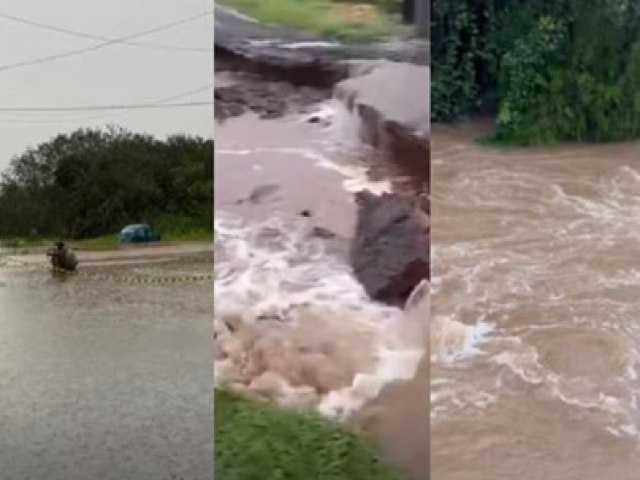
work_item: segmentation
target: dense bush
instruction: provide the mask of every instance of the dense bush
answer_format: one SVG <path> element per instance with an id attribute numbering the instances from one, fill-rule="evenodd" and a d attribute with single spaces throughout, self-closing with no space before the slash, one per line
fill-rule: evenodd
<path id="1" fill-rule="evenodd" d="M 164 141 L 114 128 L 105 131 L 81 129 L 68 135 L 60 135 L 14 158 L 0 180 L 0 237 L 29 236 L 55 236 L 79 239 L 113 233 L 128 223 L 141 222 L 161 223 L 167 229 L 173 223 L 182 229 L 193 228 L 212 230 L 212 176 L 213 142 L 184 136 L 173 136 Z"/>
<path id="2" fill-rule="evenodd" d="M 638 5 L 630 0 L 434 0 L 432 10 L 432 63 L 433 67 L 432 116 L 433 120 L 449 120 L 486 108 L 497 114 L 497 138 L 501 141 L 520 144 L 549 143 L 566 140 L 609 141 L 640 137 L 640 54 Z"/>

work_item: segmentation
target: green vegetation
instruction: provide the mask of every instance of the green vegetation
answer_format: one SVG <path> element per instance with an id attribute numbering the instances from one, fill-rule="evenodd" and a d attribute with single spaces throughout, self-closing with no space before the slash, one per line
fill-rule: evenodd
<path id="1" fill-rule="evenodd" d="M 0 247 L 13 250 L 17 254 L 24 254 L 41 252 L 52 246 L 52 245 L 58 238 L 33 238 L 29 239 L 19 238 L 11 238 L 13 239 L 0 240 Z M 74 249 L 80 251 L 108 251 L 120 248 L 117 235 L 113 234 L 108 234 L 97 237 L 78 240 L 70 242 L 70 246 Z M 191 242 L 198 243 L 209 243 L 213 241 L 213 234 L 209 230 L 193 230 L 182 232 L 171 232 L 164 234 L 160 245 L 167 245 L 187 243 Z"/>
<path id="2" fill-rule="evenodd" d="M 176 135 L 162 142 L 149 136 L 134 134 L 118 128 L 110 128 L 105 131 L 81 129 L 68 135 L 60 135 L 16 157 L 0 179 L 0 238 L 25 240 L 9 240 L 4 243 L 35 247 L 47 239 L 67 238 L 77 247 L 114 248 L 118 231 L 129 223 L 149 223 L 160 231 L 164 241 L 211 240 L 213 227 L 213 141 Z"/>
<path id="3" fill-rule="evenodd" d="M 402 0 L 385 0 L 356 2 L 329 0 L 222 0 L 221 3 L 229 5 L 267 25 L 278 27 L 285 27 L 301 30 L 327 38 L 341 39 L 347 41 L 369 41 L 405 31 L 399 24 L 398 14 Z"/>
<path id="4" fill-rule="evenodd" d="M 313 414 L 303 414 L 279 409 L 269 404 L 256 402 L 225 391 L 215 390 L 215 411 L 214 438 L 215 444 L 214 477 L 228 480 L 397 480 L 401 478 L 393 469 L 378 460 L 373 449 L 356 436 Z"/>
<path id="5" fill-rule="evenodd" d="M 617 141 L 640 137 L 640 18 L 636 2 L 629 0 L 434 0 L 432 10 L 432 118 L 436 121 L 450 121 L 464 115 L 484 111 L 496 114 L 496 141 L 516 145 L 549 144 L 565 141 Z"/>

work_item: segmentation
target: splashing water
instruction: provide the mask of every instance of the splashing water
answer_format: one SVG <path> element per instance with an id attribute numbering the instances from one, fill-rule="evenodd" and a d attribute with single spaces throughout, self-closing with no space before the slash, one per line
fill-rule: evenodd
<path id="1" fill-rule="evenodd" d="M 310 225 L 303 220 L 284 222 L 273 219 L 254 226 L 243 225 L 239 220 L 217 218 L 215 285 L 216 382 L 228 384 L 271 399 L 287 406 L 314 408 L 327 415 L 344 418 L 378 393 L 387 382 L 412 377 L 426 342 L 426 283 L 417 288 L 404 311 L 372 302 L 354 278 L 343 257 L 331 253 L 324 242 L 311 236 Z"/>
<path id="2" fill-rule="evenodd" d="M 639 232 L 635 219 L 640 212 L 640 175 L 637 168 L 638 145 L 499 151 L 481 148 L 470 140 L 479 133 L 471 127 L 471 131 L 441 128 L 433 132 L 433 226 L 432 261 L 434 282 L 432 376 L 432 473 L 437 478 L 462 480 L 483 478 L 562 479 L 637 478 L 640 424 L 638 367 L 640 363 L 638 311 Z"/>

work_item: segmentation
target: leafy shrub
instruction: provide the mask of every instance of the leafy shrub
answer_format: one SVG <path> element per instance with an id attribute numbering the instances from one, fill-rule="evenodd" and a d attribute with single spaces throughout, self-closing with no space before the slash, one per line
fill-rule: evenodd
<path id="1" fill-rule="evenodd" d="M 499 82 L 501 95 L 497 121 L 497 138 L 519 143 L 550 143 L 558 137 L 569 137 L 569 132 L 563 130 L 573 127 L 571 107 L 567 105 L 566 74 L 563 70 L 554 67 L 566 59 L 564 48 L 567 36 L 566 26 L 561 22 L 551 17 L 541 17 L 536 26 L 527 36 L 517 39 L 513 48 L 503 55 Z"/>
<path id="2" fill-rule="evenodd" d="M 476 80 L 478 58 L 483 55 L 482 48 L 478 45 L 480 21 L 463 1 L 439 2 L 434 2 L 435 20 L 432 25 L 432 42 L 433 70 L 431 89 L 431 113 L 433 120 L 451 120 L 474 109 L 477 105 L 479 86 Z M 438 42 L 433 42 L 433 38 L 437 38 Z"/>
<path id="3" fill-rule="evenodd" d="M 433 68 L 432 115 L 433 120 L 452 120 L 488 105 L 497 115 L 497 140 L 508 143 L 536 144 L 570 140 L 603 141 L 623 140 L 640 136 L 639 86 L 640 82 L 639 44 L 640 22 L 636 2 L 628 0 L 434 0 L 432 35 Z"/>

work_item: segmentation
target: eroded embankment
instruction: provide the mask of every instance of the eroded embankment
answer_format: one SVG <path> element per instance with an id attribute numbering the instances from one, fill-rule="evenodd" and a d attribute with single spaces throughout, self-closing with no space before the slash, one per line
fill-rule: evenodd
<path id="1" fill-rule="evenodd" d="M 326 88 L 301 87 L 248 73 L 230 73 L 230 65 L 216 76 L 216 148 L 216 285 L 216 371 L 218 381 L 291 407 L 314 408 L 330 416 L 350 419 L 355 428 L 380 440 L 391 457 L 419 478 L 424 478 L 428 420 L 427 366 L 428 264 L 428 129 L 420 128 L 428 117 L 428 103 L 422 116 L 413 110 L 402 119 L 396 111 L 363 119 L 361 113 L 384 107 L 368 105 L 376 98 L 365 94 L 372 84 L 380 81 L 377 68 L 397 71 L 396 86 L 406 80 L 403 66 L 383 61 L 347 67 L 367 85 L 343 84 L 341 96 Z M 408 418 L 397 413 L 409 404 L 417 431 L 412 440 L 401 434 Z M 397 404 L 397 397 L 408 390 L 416 394 L 402 406 Z M 406 150 L 397 148 L 407 136 L 412 142 Z M 412 300 L 402 307 L 413 289 Z M 421 418 L 424 435 L 418 433 Z"/>

